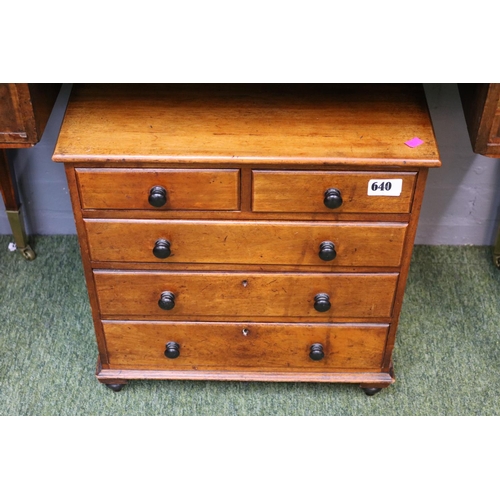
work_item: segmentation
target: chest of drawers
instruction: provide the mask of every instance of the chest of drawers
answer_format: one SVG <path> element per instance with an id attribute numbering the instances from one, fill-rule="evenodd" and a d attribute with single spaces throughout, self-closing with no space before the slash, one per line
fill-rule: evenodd
<path id="1" fill-rule="evenodd" d="M 165 379 L 338 382 L 359 384 L 369 395 L 393 383 L 392 354 L 428 167 L 441 165 L 423 91 L 420 85 L 79 85 L 73 89 L 53 159 L 65 163 L 90 298 L 99 354 L 97 379 L 116 391 L 132 379 Z M 418 136 L 424 143 L 412 149 L 404 143 Z"/>

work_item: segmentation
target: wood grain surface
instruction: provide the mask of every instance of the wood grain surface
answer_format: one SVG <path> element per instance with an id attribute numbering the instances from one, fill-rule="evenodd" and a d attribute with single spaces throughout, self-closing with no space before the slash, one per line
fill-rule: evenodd
<path id="1" fill-rule="evenodd" d="M 195 169 L 84 169 L 78 168 L 76 171 L 83 209 L 134 209 L 162 211 L 169 210 L 238 210 L 240 193 L 239 169 Z M 167 201 L 163 207 L 154 207 L 149 204 L 148 199 L 150 189 L 156 186 L 163 187 L 167 194 Z"/>
<path id="2" fill-rule="evenodd" d="M 403 172 L 395 174 L 386 172 L 333 172 L 275 171 L 253 170 L 252 197 L 252 207 L 254 212 L 329 213 L 410 213 L 416 174 Z M 385 196 L 369 190 L 369 180 L 382 180 L 386 182 L 402 181 L 402 190 L 398 196 Z M 342 205 L 334 209 L 327 208 L 324 203 L 324 194 L 329 188 L 334 188 L 341 192 Z"/>
<path id="3" fill-rule="evenodd" d="M 422 85 L 365 85 L 170 85 L 75 84 L 53 159 L 65 162 L 81 247 L 99 351 L 97 377 L 101 382 L 119 384 L 134 379 L 165 379 L 348 382 L 371 388 L 387 387 L 393 382 L 392 355 L 428 168 L 441 165 Z M 369 196 L 368 186 L 370 180 L 403 181 L 399 196 Z M 158 208 L 148 205 L 148 191 L 159 184 L 168 192 L 168 203 Z M 342 205 L 334 209 L 325 208 L 324 192 L 332 187 L 341 191 Z M 324 241 L 335 244 L 335 260 L 322 261 L 318 250 Z M 168 240 L 171 253 L 164 259 L 152 254 L 157 240 Z M 179 343 L 180 357 L 171 360 L 164 355 L 166 342 Z M 321 312 L 314 308 L 318 294 L 327 294 L 331 309 Z M 309 355 L 313 343 L 321 343 L 326 357 L 314 362 Z M 163 310 L 158 301 L 168 291 L 171 309 Z M 413 149 L 404 143 L 416 136 L 425 142 Z"/>
<path id="4" fill-rule="evenodd" d="M 0 147 L 5 148 L 16 148 L 32 146 L 40 140 L 62 84 L 0 83 Z"/>
<path id="5" fill-rule="evenodd" d="M 400 266 L 407 223 L 278 222 L 266 221 L 186 221 L 126 220 L 115 220 L 85 219 L 85 224 L 92 261 L 148 262 L 166 265 L 170 263 L 207 263 L 248 264 L 319 265 L 334 268 L 338 266 Z M 319 256 L 319 247 L 324 240 L 334 243 L 337 255 L 333 261 L 323 261 Z M 166 239 L 171 244 L 171 255 L 163 260 L 154 256 L 153 249 L 158 239 Z"/>
<path id="6" fill-rule="evenodd" d="M 74 86 L 53 159 L 64 162 L 147 162 L 260 163 L 275 164 L 417 166 L 438 167 L 440 160 L 422 85 L 377 84 L 355 85 L 324 84 L 320 85 L 284 84 L 206 84 L 202 85 L 144 84 L 131 85 L 85 84 Z M 415 148 L 409 148 L 404 142 L 418 136 L 425 143 Z"/>
<path id="7" fill-rule="evenodd" d="M 298 322 L 300 317 L 316 321 L 327 322 L 342 318 L 387 318 L 391 316 L 398 273 L 368 273 L 364 274 L 348 273 L 343 274 L 204 272 L 168 272 L 116 271 L 94 270 L 94 278 L 102 317 L 106 319 L 135 318 L 184 319 L 220 318 L 222 322 L 241 318 L 249 319 L 270 317 L 283 322 L 290 318 Z M 315 295 L 325 293 L 330 296 L 331 310 L 319 313 L 314 307 Z M 166 291 L 172 292 L 175 296 L 175 308 L 165 311 L 158 304 L 161 294 Z"/>
<path id="8" fill-rule="evenodd" d="M 255 370 L 277 370 L 282 371 L 302 369 L 313 371 L 356 369 L 380 371 L 388 328 L 386 324 L 327 325 L 319 324 L 266 323 L 140 322 L 122 322 L 104 321 L 103 326 L 109 351 L 110 367 L 114 369 L 135 369 L 139 368 L 158 369 L 194 369 Z M 180 346 L 178 358 L 170 359 L 164 356 L 166 342 L 176 342 Z M 321 343 L 325 356 L 322 360 L 314 361 L 309 357 L 310 348 L 313 343 Z"/>

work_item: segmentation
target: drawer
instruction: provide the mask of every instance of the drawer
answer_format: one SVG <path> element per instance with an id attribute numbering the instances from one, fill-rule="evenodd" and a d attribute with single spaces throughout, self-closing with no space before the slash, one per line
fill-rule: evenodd
<path id="1" fill-rule="evenodd" d="M 346 266 L 368 266 L 395 267 L 400 266 L 407 226 L 407 223 L 367 223 L 232 221 L 115 220 L 85 219 L 85 225 L 92 260 L 96 262 L 185 263 L 197 263 L 293 265 Z M 158 240 L 167 240 L 170 254 L 167 258 L 157 258 L 153 252 Z M 327 262 L 321 258 L 329 258 L 334 254 L 326 252 L 324 242 L 332 242 L 335 258 Z"/>
<path id="2" fill-rule="evenodd" d="M 80 195 L 82 209 L 188 210 L 238 210 L 240 206 L 240 196 L 239 169 L 231 169 L 107 169 L 77 168 L 76 174 Z M 155 203 L 162 206 L 152 205 L 149 201 L 151 190 L 158 187 L 153 197 Z"/>
<path id="3" fill-rule="evenodd" d="M 292 213 L 303 212 L 328 213 L 410 213 L 417 173 L 355 172 L 262 171 L 255 169 L 252 173 L 253 180 L 252 197 L 252 208 L 254 212 L 285 212 Z M 342 203 L 338 208 L 328 208 L 325 204 L 325 194 L 328 189 L 338 189 Z M 401 192 L 398 196 L 388 196 L 397 186 L 398 181 L 402 181 Z M 377 188 L 383 183 L 384 189 L 369 189 L 370 180 L 378 180 Z"/>
<path id="4" fill-rule="evenodd" d="M 380 371 L 387 337 L 388 324 L 329 325 L 301 324 L 237 323 L 112 322 L 104 321 L 103 325 L 111 368 L 117 369 L 138 368 L 166 370 L 186 369 L 265 370 L 291 371 L 298 370 L 317 371 L 354 370 L 358 369 Z M 324 358 L 313 361 L 310 356 L 312 344 L 321 344 L 322 349 L 312 349 L 323 352 Z M 179 346 L 172 346 L 170 352 L 178 358 L 165 357 L 166 343 L 174 342 Z"/>
<path id="5" fill-rule="evenodd" d="M 326 322 L 341 318 L 390 318 L 398 277 L 396 273 L 375 274 L 349 273 L 248 273 L 115 271 L 94 270 L 94 277 L 102 318 L 117 319 L 129 317 L 153 317 L 161 319 L 175 318 L 189 320 L 206 317 L 243 318 L 308 318 L 312 320 Z M 165 307 L 172 307 L 167 310 L 160 307 L 160 299 Z"/>

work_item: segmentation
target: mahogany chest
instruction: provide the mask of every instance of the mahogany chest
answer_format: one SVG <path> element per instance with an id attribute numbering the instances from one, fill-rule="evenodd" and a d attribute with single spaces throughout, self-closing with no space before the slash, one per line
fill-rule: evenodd
<path id="1" fill-rule="evenodd" d="M 92 310 L 99 354 L 97 379 L 116 391 L 132 379 L 186 379 L 331 382 L 356 383 L 370 395 L 393 383 L 392 354 L 428 168 L 441 166 L 423 89 L 418 85 L 88 85 L 74 86 L 53 158 L 65 163 Z"/>

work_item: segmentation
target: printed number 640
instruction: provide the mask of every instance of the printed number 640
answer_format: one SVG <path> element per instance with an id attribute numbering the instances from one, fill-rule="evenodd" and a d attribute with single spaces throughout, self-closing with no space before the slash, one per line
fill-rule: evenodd
<path id="1" fill-rule="evenodd" d="M 402 189 L 402 179 L 393 179 L 389 180 L 385 179 L 371 179 L 368 183 L 368 196 L 400 196 Z"/>

